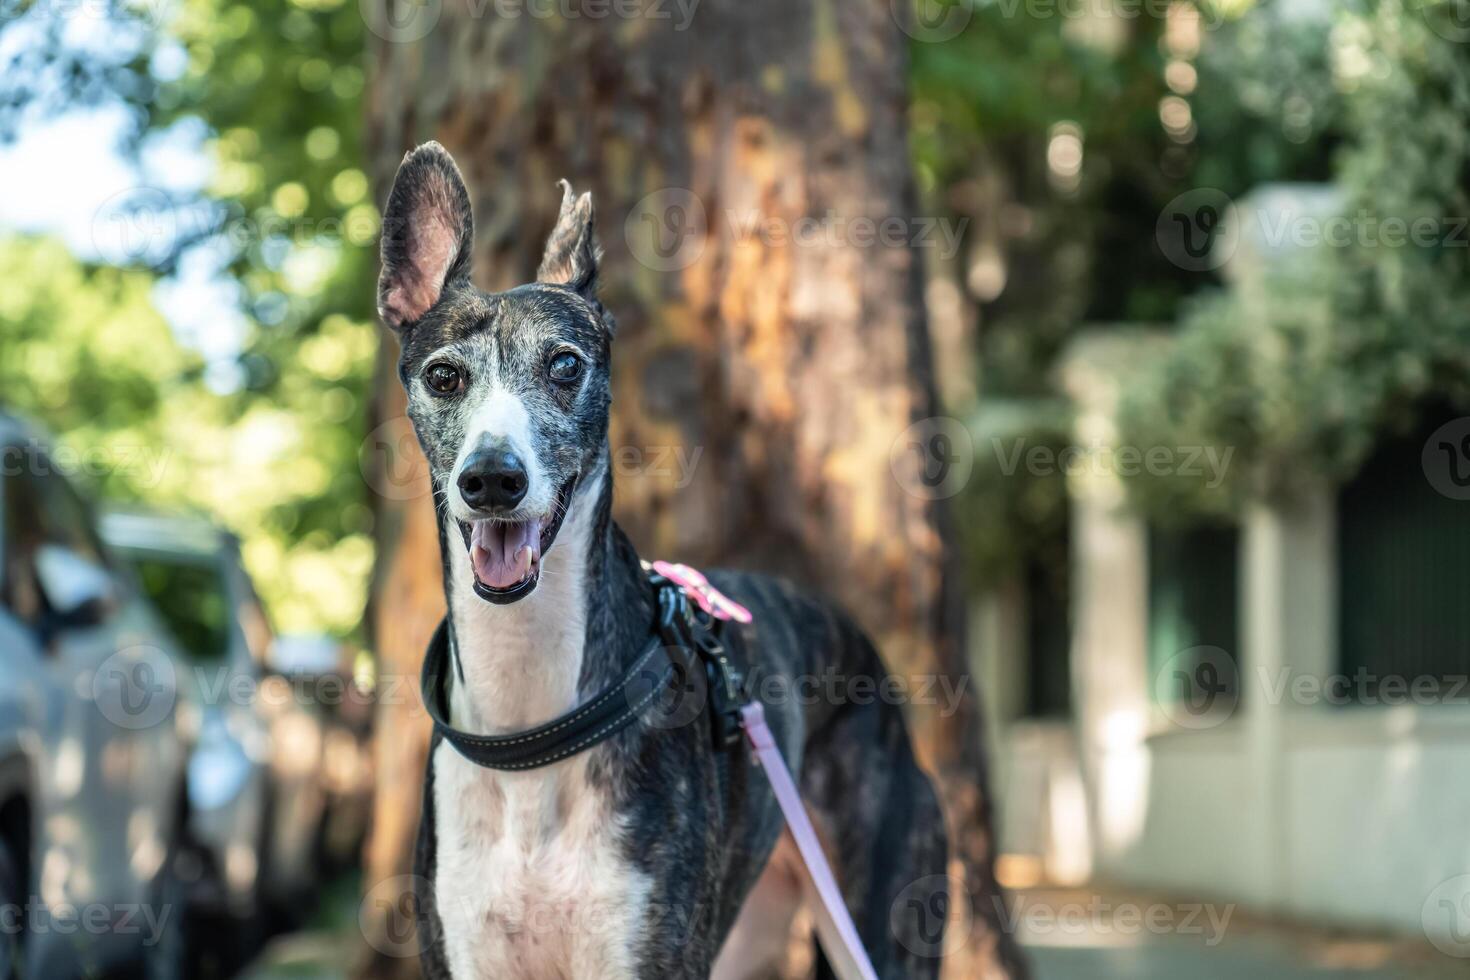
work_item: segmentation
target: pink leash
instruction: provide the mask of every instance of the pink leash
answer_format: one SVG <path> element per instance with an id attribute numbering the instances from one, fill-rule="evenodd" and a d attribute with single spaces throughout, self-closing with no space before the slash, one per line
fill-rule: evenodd
<path id="1" fill-rule="evenodd" d="M 833 969 L 842 980 L 877 980 L 877 976 L 866 953 L 796 786 L 766 722 L 762 703 L 753 700 L 741 709 L 745 732 L 770 783 L 804 862 L 819 901 L 815 912 L 823 949 Z"/>
<path id="2" fill-rule="evenodd" d="M 877 980 L 877 976 L 866 953 L 801 797 L 766 721 L 762 703 L 752 700 L 741 708 L 742 726 L 759 762 L 765 772 L 806 867 L 819 904 L 814 910 L 821 945 L 834 971 L 843 980 Z M 682 588 L 703 610 L 718 619 L 749 623 L 754 619 L 749 611 L 714 588 L 704 575 L 689 566 L 658 561 L 652 564 L 653 569 Z"/>

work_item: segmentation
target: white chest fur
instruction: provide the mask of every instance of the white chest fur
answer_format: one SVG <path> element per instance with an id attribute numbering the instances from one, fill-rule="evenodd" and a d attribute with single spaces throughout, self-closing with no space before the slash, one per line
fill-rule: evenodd
<path id="1" fill-rule="evenodd" d="M 472 764 L 443 742 L 434 756 L 437 856 L 434 889 L 450 966 L 456 980 L 632 978 L 651 885 L 624 857 L 621 822 L 609 810 L 607 796 L 587 783 L 587 754 L 529 772 L 496 772 Z M 512 606 L 494 606 L 474 596 L 467 555 L 450 560 L 449 602 L 466 681 L 453 685 L 450 711 L 457 727 L 486 734 L 533 727 L 575 707 L 585 639 L 585 565 L 591 522 L 588 511 L 599 490 L 596 481 L 572 504 L 555 547 L 547 553 L 537 591 Z"/>
<path id="2" fill-rule="evenodd" d="M 437 845 L 436 900 L 444 929 L 447 958 L 456 980 L 509 980 L 519 978 L 634 978 L 634 958 L 650 890 L 650 881 L 626 863 L 618 843 L 623 829 L 607 810 L 604 797 L 586 782 L 586 755 L 529 773 L 497 773 L 472 765 L 446 743 L 439 746 L 434 759 Z"/>

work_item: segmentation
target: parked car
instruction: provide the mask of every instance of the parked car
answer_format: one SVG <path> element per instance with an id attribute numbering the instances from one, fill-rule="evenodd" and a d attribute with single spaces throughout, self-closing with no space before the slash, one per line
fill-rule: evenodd
<path id="1" fill-rule="evenodd" d="M 196 906 L 211 928 L 240 945 L 259 939 L 260 916 L 268 900 L 266 885 L 273 827 L 269 729 L 255 709 L 258 675 L 236 599 L 222 580 L 221 535 L 208 521 L 115 512 L 102 514 L 99 527 L 106 543 L 130 568 L 139 591 L 151 601 L 182 651 L 181 681 L 199 710 L 199 722 L 188 764 L 187 787 L 191 832 L 205 856 L 208 888 L 196 896 Z M 231 948 L 215 949 L 226 966 L 247 950 Z"/>
<path id="2" fill-rule="evenodd" d="M 196 834 L 224 868 L 227 911 L 236 917 L 260 911 L 269 926 L 296 925 L 321 879 L 320 842 L 327 800 L 322 771 L 327 723 L 311 692 L 271 666 L 275 639 L 265 611 L 241 562 L 237 538 L 204 519 L 151 513 L 115 512 L 103 516 L 102 533 L 111 546 L 132 564 L 143 591 L 150 596 L 182 645 L 203 702 L 201 735 L 191 763 L 189 785 Z"/>
<path id="3" fill-rule="evenodd" d="M 15 418 L 0 415 L 0 974 L 36 978 L 94 977 L 143 968 L 146 976 L 175 979 L 186 975 L 187 805 L 184 792 L 190 710 L 179 689 L 172 640 L 99 539 L 90 509 L 57 467 L 43 437 Z"/>
<path id="4" fill-rule="evenodd" d="M 297 634 L 278 637 L 271 650 L 270 665 L 299 692 L 310 692 L 313 711 L 323 726 L 323 750 L 321 760 L 321 784 L 326 797 L 319 848 L 324 873 L 331 875 L 359 866 L 371 816 L 374 783 L 371 726 L 377 689 L 373 672 L 358 654 L 338 640 L 324 635 Z"/>

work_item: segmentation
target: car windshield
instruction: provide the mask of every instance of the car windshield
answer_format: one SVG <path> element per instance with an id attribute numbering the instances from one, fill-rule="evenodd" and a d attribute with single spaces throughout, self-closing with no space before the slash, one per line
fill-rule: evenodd
<path id="1" fill-rule="evenodd" d="M 143 589 L 163 616 L 174 635 L 194 661 L 211 661 L 221 659 L 228 648 L 229 603 L 218 567 L 207 561 L 172 560 L 153 556 L 138 556 L 134 563 Z"/>

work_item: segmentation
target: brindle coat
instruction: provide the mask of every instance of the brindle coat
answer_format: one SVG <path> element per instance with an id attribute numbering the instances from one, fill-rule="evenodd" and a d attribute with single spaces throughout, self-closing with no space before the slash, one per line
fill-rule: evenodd
<path id="1" fill-rule="evenodd" d="M 654 617 L 651 592 L 634 548 L 611 519 L 611 471 L 607 432 L 612 318 L 596 299 L 597 253 L 590 197 L 567 194 L 536 282 L 496 295 L 470 284 L 471 208 L 459 172 L 445 150 L 431 142 L 405 157 L 385 211 L 379 308 L 402 341 L 400 374 L 434 482 L 453 644 L 468 676 L 453 692 L 456 726 L 498 732 L 536 725 L 600 692 L 647 646 Z M 641 978 L 706 978 L 783 833 L 783 820 L 771 790 L 742 747 L 732 751 L 724 790 L 705 717 L 677 725 L 656 712 L 581 756 L 528 775 L 477 770 L 436 740 L 427 776 L 417 853 L 422 959 L 426 977 L 469 980 L 467 964 L 495 963 L 517 975 L 624 975 Z M 900 705 L 880 697 L 826 697 L 822 678 L 882 680 L 887 675 L 871 643 L 846 614 L 776 579 L 727 571 L 710 575 L 716 586 L 754 612 L 754 625 L 741 628 L 757 693 L 821 832 L 861 936 L 880 977 L 933 977 L 940 967 L 934 886 L 946 870 L 946 837 L 935 792 L 913 758 Z M 494 605 L 466 592 L 465 510 L 452 490 L 457 466 L 478 438 L 492 391 L 535 457 L 531 467 L 545 487 L 575 485 L 565 527 L 544 560 L 545 582 L 515 605 Z M 591 812 L 603 829 L 589 845 L 609 850 L 597 865 L 631 883 L 608 893 L 626 897 L 625 927 L 597 954 L 609 966 L 592 968 L 573 947 L 596 928 L 574 915 L 558 922 L 577 936 L 524 936 L 525 922 L 488 907 L 471 916 L 441 914 L 441 898 L 485 892 L 527 900 L 511 880 L 534 865 L 464 866 L 465 853 L 499 853 L 488 839 L 481 852 L 466 849 L 466 835 L 508 833 L 509 822 L 448 807 L 498 807 L 520 792 L 533 802 L 535 828 L 515 853 L 558 854 L 569 813 Z M 464 390 L 449 398 L 429 392 L 421 377 L 427 367 L 446 360 L 465 378 Z M 572 387 L 545 379 L 545 358 L 570 348 L 586 365 Z M 571 635 L 544 638 L 538 623 L 572 623 Z M 564 897 L 570 901 L 604 883 L 581 881 Z M 442 864 L 447 834 L 455 841 L 456 864 Z M 537 674 L 548 664 L 566 676 Z M 929 890 L 913 902 L 914 882 Z"/>

